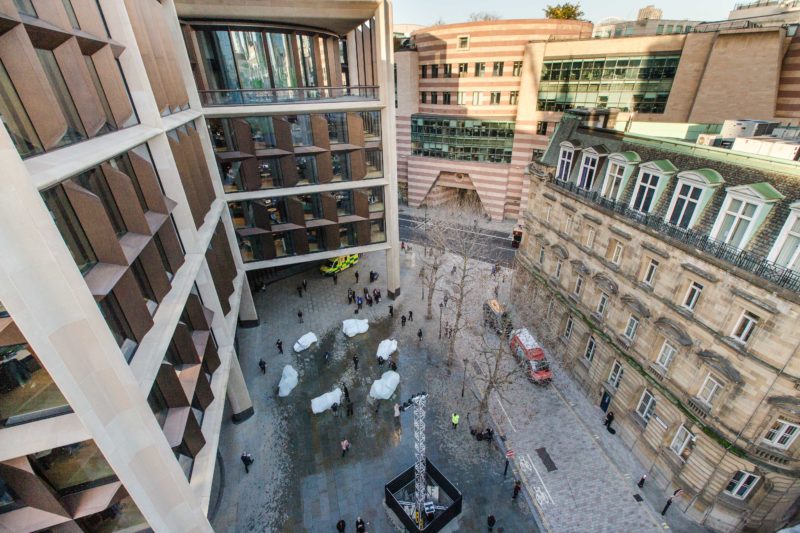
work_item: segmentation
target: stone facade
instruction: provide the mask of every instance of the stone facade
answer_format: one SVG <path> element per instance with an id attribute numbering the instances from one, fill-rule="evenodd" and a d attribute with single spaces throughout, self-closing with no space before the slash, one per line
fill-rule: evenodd
<path id="1" fill-rule="evenodd" d="M 787 268 L 779 279 L 764 271 L 764 267 L 781 268 L 766 259 L 798 199 L 793 171 L 768 160 L 737 160 L 734 156 L 688 149 L 684 143 L 648 139 L 581 125 L 580 117 L 566 115 L 541 161 L 531 164 L 531 190 L 525 220 L 526 233 L 519 257 L 521 282 L 528 292 L 517 295 L 528 305 L 548 309 L 537 333 L 559 351 L 588 396 L 615 414 L 618 435 L 649 470 L 652 483 L 684 491 L 675 503 L 692 518 L 717 531 L 768 531 L 791 523 L 800 493 L 800 444 L 797 438 L 800 410 L 797 391 L 800 386 L 800 331 L 796 326 L 800 313 L 798 284 L 785 281 L 796 273 Z M 739 255 L 722 254 L 710 237 L 730 189 L 765 182 L 772 184 L 782 197 L 775 197 L 766 217 L 755 217 L 756 228 L 742 244 Z M 689 228 L 668 228 L 677 182 L 698 169 L 709 178 L 710 197 L 702 198 Z M 557 181 L 562 145 L 567 142 L 585 152 L 593 147 L 600 155 L 594 181 L 580 189 L 582 158 L 576 155 L 572 171 Z M 632 211 L 642 173 L 655 172 L 663 182 L 648 212 Z M 615 201 L 602 195 L 610 164 L 625 160 L 625 176 Z M 751 328 L 746 317 L 756 317 Z"/>

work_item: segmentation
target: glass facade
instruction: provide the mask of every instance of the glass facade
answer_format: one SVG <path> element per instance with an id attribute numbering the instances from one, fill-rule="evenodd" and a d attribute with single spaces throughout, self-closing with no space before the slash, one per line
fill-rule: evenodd
<path id="1" fill-rule="evenodd" d="M 101 485 L 117 480 L 114 472 L 93 441 L 89 440 L 36 453 L 28 456 L 34 470 L 41 478 L 45 479 L 58 494 L 63 495 Z"/>
<path id="2" fill-rule="evenodd" d="M 623 112 L 634 111 L 644 113 L 663 113 L 666 105 L 681 55 L 676 54 L 629 57 L 606 57 L 566 60 L 544 61 L 538 99 L 539 111 L 562 111 L 577 107 L 618 108 Z"/>
<path id="3" fill-rule="evenodd" d="M 515 123 L 511 122 L 413 115 L 411 123 L 412 154 L 453 160 L 501 163 L 510 163 L 513 143 Z"/>

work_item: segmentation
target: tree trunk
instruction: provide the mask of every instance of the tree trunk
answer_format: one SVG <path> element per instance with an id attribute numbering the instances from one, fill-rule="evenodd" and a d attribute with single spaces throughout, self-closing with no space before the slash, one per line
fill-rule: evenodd
<path id="1" fill-rule="evenodd" d="M 438 268 L 439 270 L 438 259 L 431 267 L 428 280 L 427 310 L 426 319 L 430 320 L 433 318 L 432 311 L 433 297 L 435 290 L 438 278 Z"/>
<path id="2" fill-rule="evenodd" d="M 451 366 L 453 362 L 454 348 L 456 337 L 460 331 L 462 314 L 462 307 L 464 302 L 466 287 L 465 287 L 467 279 L 468 257 L 464 256 L 463 259 L 461 271 L 461 277 L 457 286 L 459 293 L 458 297 L 456 300 L 456 313 L 453 328 L 453 334 L 450 338 L 448 346 L 448 352 L 446 362 L 447 366 Z"/>

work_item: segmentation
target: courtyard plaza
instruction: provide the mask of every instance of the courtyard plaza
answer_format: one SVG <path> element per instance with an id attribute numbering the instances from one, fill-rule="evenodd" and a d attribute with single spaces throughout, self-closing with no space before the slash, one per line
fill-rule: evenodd
<path id="1" fill-rule="evenodd" d="M 221 469 L 217 472 L 210 506 L 216 531 L 334 531 L 337 520 L 344 519 L 350 532 L 361 515 L 370 533 L 396 531 L 383 504 L 385 483 L 413 464 L 413 414 L 408 410 L 395 422 L 392 407 L 419 392 L 427 392 L 427 457 L 463 492 L 463 512 L 445 531 L 485 531 L 489 513 L 497 518 L 496 532 L 536 532 L 705 531 L 682 516 L 682 501 L 676 500 L 665 517 L 658 514 L 669 495 L 654 486 L 636 487 L 640 474 L 648 471 L 619 440 L 602 426 L 603 414 L 579 389 L 564 369 L 560 356 L 549 353 L 555 381 L 548 387 L 533 386 L 521 373 L 490 400 L 490 424 L 497 432 L 492 445 L 471 438 L 468 426 L 477 424 L 478 334 L 483 323 L 482 304 L 498 288 L 502 302 L 513 289 L 509 269 L 490 277 L 491 264 L 477 263 L 487 274 L 465 307 L 468 327 L 457 342 L 456 362 L 450 370 L 444 363 L 446 343 L 438 337 L 441 294 L 435 294 L 433 319 L 426 321 L 424 294 L 419 274 L 422 245 L 413 245 L 413 252 L 401 252 L 402 294 L 395 302 L 386 297 L 384 254 L 366 254 L 357 266 L 339 274 L 337 286 L 315 268 L 271 284 L 254 295 L 260 318 L 259 327 L 238 330 L 238 354 L 255 407 L 255 416 L 237 426 L 227 417 L 220 440 Z M 368 397 L 370 385 L 389 367 L 377 365 L 376 350 L 381 339 L 396 338 L 399 349 L 393 356 L 402 379 L 392 399 L 377 403 Z M 310 399 L 346 384 L 356 411 L 348 419 L 343 405 L 338 413 L 311 414 Z M 361 295 L 364 287 L 382 289 L 382 303 L 364 307 L 357 315 L 347 301 L 348 286 Z M 300 374 L 298 385 L 286 399 L 275 394 L 285 364 L 291 364 Z M 342 332 L 342 319 L 369 318 L 369 332 L 348 339 Z M 320 341 L 299 355 L 292 350 L 293 342 L 310 330 Z M 247 475 L 239 458 L 242 452 L 250 453 L 255 461 Z M 511 499 L 514 479 L 522 479 L 524 491 L 516 501 Z M 453 321 L 453 300 L 442 312 L 442 326 Z M 507 476 L 503 476 L 506 450 L 515 451 Z M 449 417 L 454 411 L 462 415 L 458 429 L 453 431 Z M 343 459 L 340 443 L 346 437 L 353 446 Z M 309 288 L 300 299 L 295 289 L 305 278 Z M 402 328 L 400 315 L 414 312 L 414 320 Z M 260 357 L 267 362 L 266 376 L 257 368 Z M 368 283 L 370 269 L 381 275 L 375 283 Z M 441 288 L 452 293 L 451 281 L 447 275 Z M 283 340 L 284 354 L 279 354 L 274 341 Z M 359 355 L 358 372 L 353 366 L 352 355 Z M 298 323 L 297 310 L 303 310 L 304 323 Z M 423 341 L 417 341 L 417 329 L 423 328 Z M 462 381 L 466 375 L 466 393 L 461 397 Z M 394 305 L 394 318 L 389 318 L 388 305 Z"/>

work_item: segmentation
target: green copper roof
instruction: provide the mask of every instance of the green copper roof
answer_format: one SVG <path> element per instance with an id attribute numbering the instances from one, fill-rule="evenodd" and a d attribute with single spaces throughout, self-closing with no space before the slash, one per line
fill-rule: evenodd
<path id="1" fill-rule="evenodd" d="M 640 156 L 635 152 L 633 151 L 624 151 L 626 152 L 621 152 L 620 155 L 624 157 L 627 162 L 632 163 L 639 163 L 641 160 Z"/>
<path id="2" fill-rule="evenodd" d="M 766 200 L 780 200 L 785 198 L 785 196 L 776 190 L 770 183 L 766 182 L 762 182 L 760 183 L 750 184 L 746 185 L 763 197 Z"/>
<path id="3" fill-rule="evenodd" d="M 655 165 L 664 172 L 677 172 L 678 170 L 669 160 L 664 159 L 660 160 L 657 160 L 649 162 Z"/>
<path id="4" fill-rule="evenodd" d="M 708 168 L 703 168 L 699 169 L 693 170 L 691 172 L 698 174 L 704 177 L 712 185 L 716 184 L 720 184 L 724 183 L 724 180 L 720 174 L 716 171 L 712 169 Z"/>

